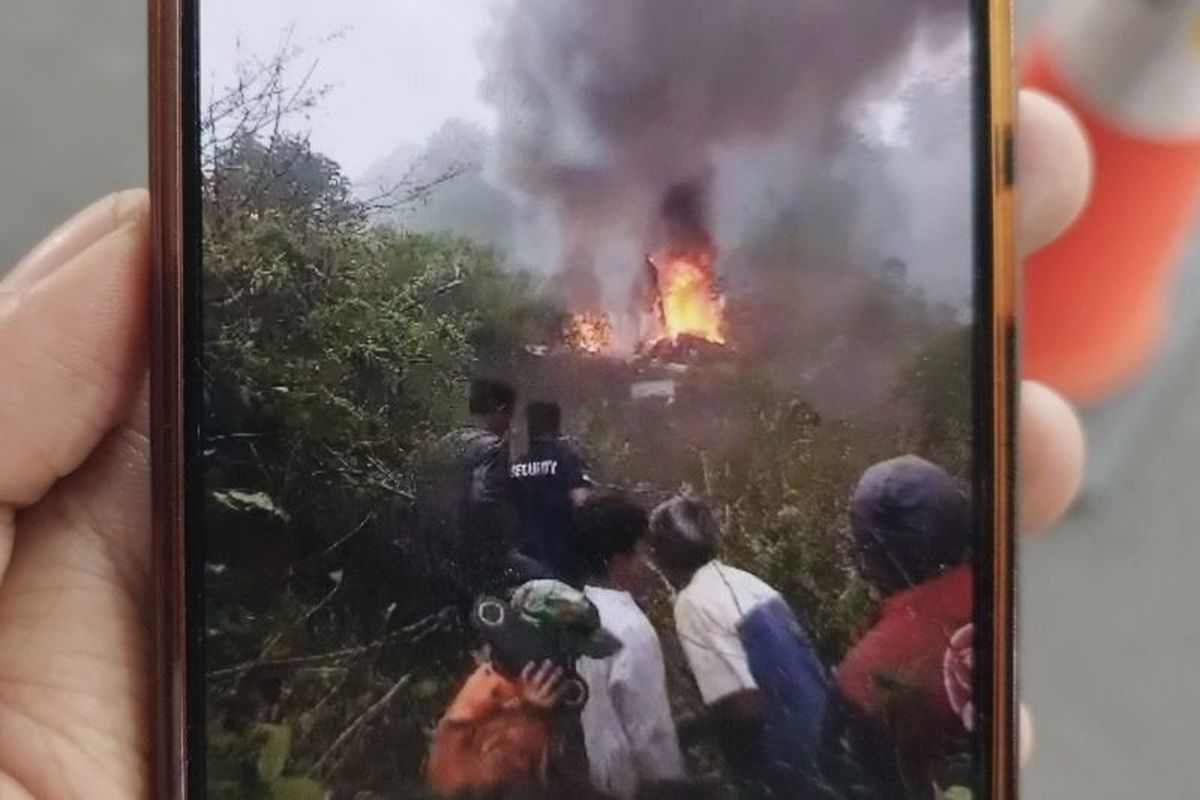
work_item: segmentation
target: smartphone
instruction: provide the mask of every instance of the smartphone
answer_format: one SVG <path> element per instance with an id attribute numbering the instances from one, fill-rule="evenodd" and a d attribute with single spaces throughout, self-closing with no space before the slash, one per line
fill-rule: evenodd
<path id="1" fill-rule="evenodd" d="M 154 408 L 160 675 L 159 798 L 713 797 L 890 799 L 1015 797 L 1013 627 L 1014 273 L 1012 239 L 1013 153 L 1009 6 L 1002 0 L 454 0 L 151 0 L 152 172 L 157 255 Z"/>

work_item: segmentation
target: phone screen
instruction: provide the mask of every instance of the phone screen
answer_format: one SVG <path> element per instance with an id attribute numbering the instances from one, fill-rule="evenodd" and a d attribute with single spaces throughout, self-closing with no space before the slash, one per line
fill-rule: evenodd
<path id="1" fill-rule="evenodd" d="M 193 477 L 187 519 L 191 778 L 194 792 L 210 798 L 964 798 L 989 796 L 991 629 L 992 512 L 991 353 L 986 8 L 965 0 L 341 0 L 199 0 L 189 156 L 199 269 L 191 307 Z"/>

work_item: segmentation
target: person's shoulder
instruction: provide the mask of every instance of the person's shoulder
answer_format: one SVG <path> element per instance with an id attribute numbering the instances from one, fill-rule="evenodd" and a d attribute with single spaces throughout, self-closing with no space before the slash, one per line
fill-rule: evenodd
<path id="1" fill-rule="evenodd" d="M 714 560 L 697 570 L 687 588 L 695 596 L 718 598 L 728 597 L 731 593 L 736 597 L 751 590 L 758 592 L 771 589 L 766 583 L 751 573 L 718 560 Z"/>
<path id="2" fill-rule="evenodd" d="M 680 595 L 691 606 L 691 613 L 707 627 L 722 630 L 736 629 L 743 619 L 757 608 L 781 597 L 777 591 L 753 574 L 714 560 L 697 572 L 693 579 Z"/>
<path id="3" fill-rule="evenodd" d="M 581 440 L 571 436 L 563 435 L 554 440 L 552 447 L 556 458 L 569 464 L 585 466 L 589 460 L 588 450 Z"/>
<path id="4" fill-rule="evenodd" d="M 777 590 L 760 577 L 743 569 L 721 562 L 712 562 L 713 574 L 711 580 L 718 580 L 730 588 L 737 595 L 748 595 L 756 599 L 770 599 L 780 596 Z"/>
<path id="5" fill-rule="evenodd" d="M 678 593 L 675 604 L 675 613 L 677 624 L 682 624 L 684 620 L 692 624 L 710 628 L 714 625 L 725 627 L 728 618 L 734 616 L 738 598 L 740 593 L 717 566 L 718 562 L 711 562 L 695 572 L 689 583 Z"/>
<path id="6" fill-rule="evenodd" d="M 973 609 L 973 571 L 969 565 L 963 565 L 949 570 L 941 575 L 900 593 L 887 600 L 884 605 L 884 616 L 895 616 L 905 618 L 917 617 L 949 622 L 971 618 Z"/>
<path id="7" fill-rule="evenodd" d="M 637 631 L 643 624 L 650 625 L 644 613 L 628 593 L 588 585 L 585 589 L 585 595 L 599 611 L 602 625 L 619 638 L 624 638 L 623 634 Z"/>
<path id="8" fill-rule="evenodd" d="M 477 428 L 472 428 L 464 431 L 463 437 L 464 449 L 468 454 L 482 456 L 490 455 L 504 449 L 507 440 L 493 432 Z"/>
<path id="9" fill-rule="evenodd" d="M 439 440 L 439 447 L 446 449 L 452 449 L 462 451 L 480 447 L 485 447 L 498 444 L 502 441 L 501 437 L 490 431 L 474 426 L 463 426 L 450 431 Z"/>
<path id="10" fill-rule="evenodd" d="M 566 452 L 582 457 L 586 456 L 586 447 L 582 440 L 577 437 L 566 434 L 556 437 L 555 444 L 561 451 Z"/>

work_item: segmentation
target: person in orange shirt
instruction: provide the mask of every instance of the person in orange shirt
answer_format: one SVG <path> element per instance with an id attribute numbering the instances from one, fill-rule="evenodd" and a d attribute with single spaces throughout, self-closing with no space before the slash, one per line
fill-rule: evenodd
<path id="1" fill-rule="evenodd" d="M 474 797 L 499 789 L 531 793 L 539 791 L 548 784 L 553 716 L 564 690 L 562 668 L 547 660 L 540 665 L 528 664 L 518 682 L 505 677 L 489 662 L 481 664 L 467 680 L 439 723 L 435 733 L 426 770 L 429 786 L 438 794 L 449 797 Z"/>
<path id="2" fill-rule="evenodd" d="M 474 621 L 485 642 L 486 660 L 479 664 L 460 689 L 435 729 L 425 770 L 428 786 L 440 796 L 457 798 L 586 796 L 590 784 L 578 714 L 587 700 L 587 686 L 572 669 L 577 658 L 608 658 L 621 646 L 602 626 L 598 610 L 582 592 L 556 580 L 533 580 L 520 586 L 508 601 L 486 596 L 475 605 Z"/>

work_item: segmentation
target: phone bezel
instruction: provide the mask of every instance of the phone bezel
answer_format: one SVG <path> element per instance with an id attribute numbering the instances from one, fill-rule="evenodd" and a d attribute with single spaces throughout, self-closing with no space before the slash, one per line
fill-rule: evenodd
<path id="1" fill-rule="evenodd" d="M 200 327 L 199 303 L 201 226 L 199 172 L 184 167 L 199 162 L 198 0 L 149 0 L 150 187 L 153 202 L 154 308 L 151 372 L 153 487 L 157 634 L 154 739 L 155 797 L 182 800 L 203 780 L 203 758 L 190 758 L 189 743 L 203 737 L 203 679 L 188 668 L 201 632 L 198 617 L 186 613 L 200 597 L 203 562 L 200 537 L 186 537 L 187 509 L 201 507 L 202 488 L 193 453 L 200 435 L 199 404 L 190 388 L 198 386 Z M 976 514 L 981 536 L 991 540 L 991 548 L 978 554 L 977 617 L 988 635 L 976 638 L 982 662 L 992 666 L 976 675 L 981 727 L 980 763 L 993 799 L 1017 796 L 1017 714 L 1015 664 L 1015 435 L 1018 368 L 1016 359 L 1018 274 L 1013 240 L 1015 83 L 1013 75 L 1012 18 L 1010 0 L 970 0 L 975 21 L 975 133 L 978 171 L 975 190 L 976 246 L 976 325 L 973 393 L 976 405 Z"/>

